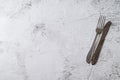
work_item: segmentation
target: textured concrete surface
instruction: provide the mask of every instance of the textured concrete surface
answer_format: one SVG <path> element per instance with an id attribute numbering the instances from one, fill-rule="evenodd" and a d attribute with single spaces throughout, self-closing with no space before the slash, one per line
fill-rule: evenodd
<path id="1" fill-rule="evenodd" d="M 0 80 L 120 80 L 120 9 L 120 0 L 0 0 L 1 5 L 0 6 Z M 90 48 L 95 35 L 95 30 L 100 13 L 101 14 L 106 16 L 106 21 L 112 21 L 112 25 L 104 43 L 100 56 L 98 63 L 94 66 L 90 65 L 86 63 L 86 57 L 88 52 Z"/>

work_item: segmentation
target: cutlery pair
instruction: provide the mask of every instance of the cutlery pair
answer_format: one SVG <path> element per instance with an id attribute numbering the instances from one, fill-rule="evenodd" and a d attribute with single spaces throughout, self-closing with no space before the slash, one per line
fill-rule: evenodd
<path id="1" fill-rule="evenodd" d="M 86 58 L 86 62 L 89 64 L 92 63 L 90 64 L 95 65 L 97 63 L 102 47 L 105 40 L 105 38 L 107 34 L 112 23 L 113 22 L 109 21 L 105 24 L 106 17 L 102 15 L 100 15 L 97 25 L 96 31 L 96 35 L 94 39 L 93 43 L 90 49 Z"/>

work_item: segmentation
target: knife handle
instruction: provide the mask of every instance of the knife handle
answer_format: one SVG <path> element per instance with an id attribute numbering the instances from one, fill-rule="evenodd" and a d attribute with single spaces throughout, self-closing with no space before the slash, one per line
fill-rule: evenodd
<path id="1" fill-rule="evenodd" d="M 101 50 L 105 39 L 102 39 L 100 43 L 98 45 L 96 49 L 94 54 L 93 55 L 91 61 L 92 65 L 95 65 L 97 63 Z"/>

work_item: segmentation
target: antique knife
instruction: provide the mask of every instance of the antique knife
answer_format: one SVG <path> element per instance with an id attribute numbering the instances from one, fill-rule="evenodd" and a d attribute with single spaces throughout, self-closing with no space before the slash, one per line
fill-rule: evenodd
<path id="1" fill-rule="evenodd" d="M 112 23 L 111 21 L 108 21 L 105 26 L 102 32 L 102 37 L 101 35 L 100 40 L 98 46 L 97 46 L 95 51 L 93 55 L 92 56 L 91 62 L 93 66 L 94 65 L 97 63 L 100 53 L 101 50 L 104 42 L 105 40 L 105 38 L 107 34 Z"/>

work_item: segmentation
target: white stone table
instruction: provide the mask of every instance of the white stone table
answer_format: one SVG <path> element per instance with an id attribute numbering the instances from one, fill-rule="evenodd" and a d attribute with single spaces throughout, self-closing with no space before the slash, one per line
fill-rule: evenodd
<path id="1" fill-rule="evenodd" d="M 0 80 L 120 80 L 120 0 L 0 0 Z M 106 16 L 106 21 L 112 21 L 112 26 L 111 26 L 102 49 L 98 63 L 94 66 L 86 63 L 86 57 L 88 52 L 90 48 L 95 35 L 95 30 L 97 23 L 100 14 Z"/>

